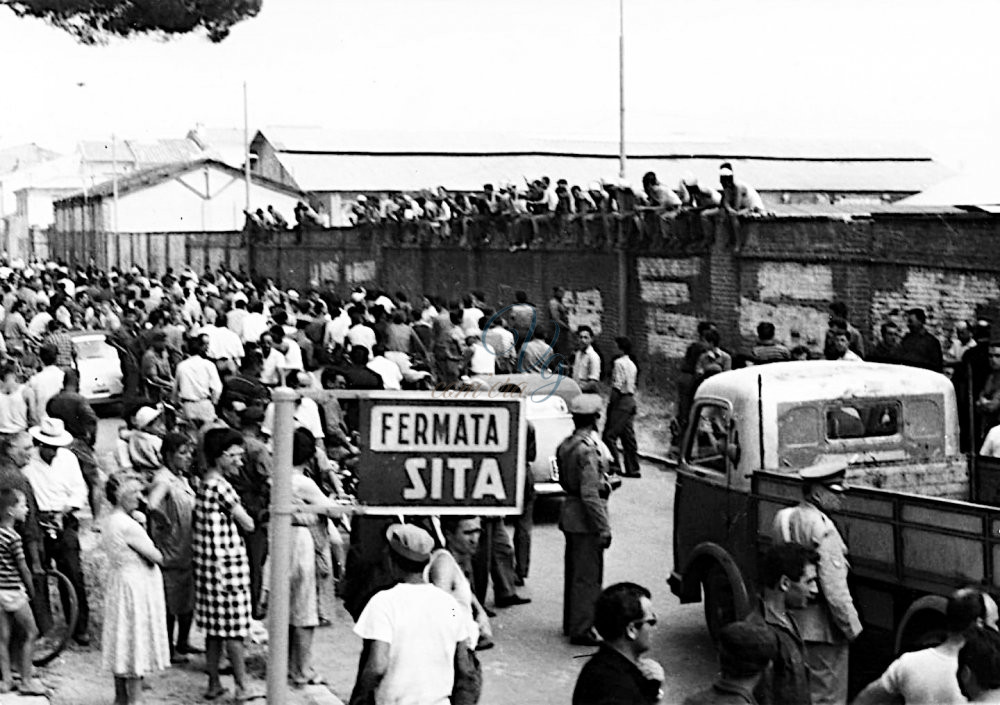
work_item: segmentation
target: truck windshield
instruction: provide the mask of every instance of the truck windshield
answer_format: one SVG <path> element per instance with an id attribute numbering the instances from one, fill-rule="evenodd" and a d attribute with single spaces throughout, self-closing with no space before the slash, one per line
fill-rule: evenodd
<path id="1" fill-rule="evenodd" d="M 873 402 L 854 401 L 826 408 L 826 436 L 830 440 L 866 438 L 891 436 L 899 433 L 900 407 L 898 402 L 877 401 Z"/>

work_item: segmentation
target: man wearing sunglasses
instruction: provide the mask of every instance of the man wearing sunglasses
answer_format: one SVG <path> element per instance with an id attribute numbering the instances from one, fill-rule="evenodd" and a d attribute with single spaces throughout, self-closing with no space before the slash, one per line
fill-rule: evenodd
<path id="1" fill-rule="evenodd" d="M 573 693 L 572 705 L 598 705 L 610 702 L 633 705 L 645 705 L 661 702 L 663 694 L 664 671 L 658 663 L 644 655 L 650 650 L 652 631 L 658 621 L 652 608 L 650 590 L 636 584 L 627 582 L 612 585 L 602 592 L 595 605 L 594 624 L 603 641 L 599 650 L 582 669 Z"/>

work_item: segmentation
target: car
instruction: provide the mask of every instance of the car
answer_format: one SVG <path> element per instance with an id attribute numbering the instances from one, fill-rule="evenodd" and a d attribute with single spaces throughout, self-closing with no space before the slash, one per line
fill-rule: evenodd
<path id="1" fill-rule="evenodd" d="M 86 331 L 70 332 L 76 365 L 79 376 L 79 393 L 93 405 L 103 405 L 121 401 L 123 390 L 123 377 L 118 351 L 107 342 L 107 336 L 105 332 Z"/>
<path id="2" fill-rule="evenodd" d="M 576 430 L 567 406 L 572 399 L 582 393 L 578 384 L 569 377 L 563 376 L 520 373 L 473 376 L 469 384 L 475 388 L 496 390 L 507 384 L 518 386 L 525 400 L 526 418 L 535 429 L 536 457 L 528 466 L 535 482 L 534 486 L 537 497 L 558 497 L 566 494 L 559 482 L 559 474 L 556 458 L 556 451 L 560 443 Z"/>

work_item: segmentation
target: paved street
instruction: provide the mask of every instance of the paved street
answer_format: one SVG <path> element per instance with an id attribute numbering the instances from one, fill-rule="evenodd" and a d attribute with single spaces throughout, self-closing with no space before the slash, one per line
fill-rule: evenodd
<path id="1" fill-rule="evenodd" d="M 701 604 L 681 607 L 664 582 L 671 563 L 671 515 L 674 475 L 651 464 L 643 464 L 643 479 L 627 481 L 611 500 L 614 541 L 606 556 L 606 583 L 630 579 L 651 588 L 659 621 L 651 655 L 663 664 L 667 677 L 665 687 L 669 702 L 678 701 L 712 677 L 714 670 L 714 653 L 703 624 Z M 494 623 L 497 648 L 480 654 L 485 676 L 483 705 L 510 705 L 568 703 L 577 673 L 591 649 L 569 646 L 560 635 L 563 540 L 550 511 L 536 527 L 531 575 L 524 592 L 533 598 L 532 604 L 499 611 Z M 111 683 L 110 675 L 99 672 L 99 653 L 94 649 L 69 652 L 47 671 L 47 680 L 59 688 L 53 703 L 96 705 L 107 701 Z M 316 649 L 317 663 L 334 693 L 346 700 L 354 680 L 360 642 L 351 632 L 350 617 L 342 611 L 333 626 L 318 631 Z M 206 682 L 199 660 L 182 669 L 172 669 L 149 680 L 153 689 L 147 696 L 151 705 L 170 705 L 198 700 Z M 110 450 L 118 420 L 101 421 L 99 452 Z M 256 671 L 262 675 L 262 662 L 258 659 Z"/>

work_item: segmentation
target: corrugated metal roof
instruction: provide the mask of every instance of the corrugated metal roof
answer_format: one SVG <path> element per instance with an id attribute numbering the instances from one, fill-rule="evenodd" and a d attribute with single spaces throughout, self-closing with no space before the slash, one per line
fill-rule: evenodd
<path id="1" fill-rule="evenodd" d="M 239 179 L 244 174 L 239 170 L 215 159 L 199 159 L 193 161 L 158 166 L 134 172 L 118 178 L 117 187 L 119 196 L 158 184 L 203 167 L 211 167 L 228 173 Z M 113 195 L 115 186 L 113 179 L 96 185 L 85 192 L 81 190 L 57 202 L 57 204 L 81 200 L 85 197 L 90 200 L 107 197 Z M 296 189 L 255 175 L 253 185 L 278 190 L 298 196 L 304 195 Z"/>
<path id="2" fill-rule="evenodd" d="M 138 165 L 169 164 L 191 161 L 201 156 L 203 151 L 192 141 L 187 139 L 163 139 L 150 141 L 132 140 L 125 139 L 113 143 L 109 141 L 84 141 L 79 143 L 78 148 L 83 159 L 92 162 L 109 162 L 116 160 L 124 164 L 130 163 Z"/>
<path id="3" fill-rule="evenodd" d="M 572 184 L 584 186 L 593 181 L 616 177 L 618 169 L 617 157 L 517 156 L 374 156 L 279 153 L 279 159 L 301 188 L 307 191 L 411 191 L 441 185 L 454 190 L 478 190 L 486 183 L 498 183 L 507 179 L 523 186 L 525 177 L 533 180 L 547 174 L 553 181 L 564 177 Z M 797 161 L 732 159 L 736 176 L 762 191 L 804 191 L 917 193 L 946 178 L 951 172 L 934 161 Z M 628 160 L 627 178 L 638 187 L 645 172 L 654 170 L 662 183 L 674 186 L 688 170 L 706 184 L 717 186 L 719 160 L 704 158 L 651 158 L 633 157 Z"/>
<path id="4" fill-rule="evenodd" d="M 515 135 L 472 133 L 422 133 L 342 131 L 316 127 L 296 127 L 268 126 L 260 132 L 278 152 L 325 153 L 464 154 L 548 154 L 617 157 L 620 145 L 614 142 L 519 137 Z M 745 157 L 768 159 L 871 160 L 904 159 L 930 160 L 932 156 L 924 147 L 904 141 L 860 141 L 772 139 L 697 139 L 684 138 L 655 142 L 630 141 L 626 148 L 630 157 L 700 156 L 713 159 L 733 159 Z"/>

